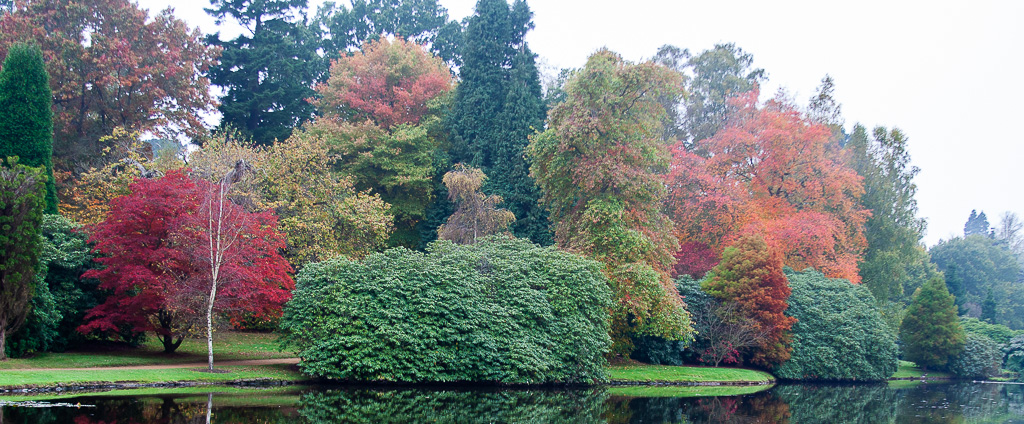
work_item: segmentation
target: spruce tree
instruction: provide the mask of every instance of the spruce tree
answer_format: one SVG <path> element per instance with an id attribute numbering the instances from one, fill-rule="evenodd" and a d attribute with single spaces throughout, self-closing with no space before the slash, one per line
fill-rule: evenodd
<path id="1" fill-rule="evenodd" d="M 52 93 L 49 87 L 49 80 L 40 48 L 33 44 L 18 43 L 11 47 L 0 72 L 0 159 L 18 155 L 20 164 L 32 167 L 44 166 L 46 170 L 45 214 L 58 214 L 56 192 L 54 182 L 52 160 Z"/>
<path id="2" fill-rule="evenodd" d="M 980 319 L 987 322 L 991 324 L 997 324 L 996 319 L 996 308 L 997 304 L 991 288 L 987 291 L 987 296 L 982 305 L 982 307 Z"/>
<path id="3" fill-rule="evenodd" d="M 954 298 L 948 291 L 943 279 L 935 278 L 927 282 L 915 292 L 911 301 L 900 329 L 905 358 L 925 369 L 944 369 L 952 358 L 963 350 L 966 335 L 959 323 Z"/>
<path id="4" fill-rule="evenodd" d="M 529 174 L 524 152 L 530 134 L 542 129 L 546 112 L 535 57 L 522 38 L 532 26 L 532 14 L 524 1 L 518 0 L 510 8 L 506 0 L 480 0 L 476 6 L 475 13 L 468 21 L 461 55 L 463 63 L 460 69 L 461 82 L 456 90 L 453 109 L 447 124 L 455 145 L 453 161 L 466 163 L 483 170 L 490 177 L 484 193 L 502 197 L 517 219 L 513 229 L 514 234 L 541 244 L 552 244 L 552 238 L 546 212 L 538 206 L 539 191 Z"/>

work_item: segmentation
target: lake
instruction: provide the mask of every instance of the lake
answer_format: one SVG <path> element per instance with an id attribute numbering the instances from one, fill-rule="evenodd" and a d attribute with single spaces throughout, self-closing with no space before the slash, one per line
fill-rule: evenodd
<path id="1" fill-rule="evenodd" d="M 107 424 L 120 423 L 330 423 L 396 423 L 419 422 L 458 423 L 681 423 L 685 422 L 746 423 L 1024 423 L 1024 386 L 1008 384 L 914 382 L 879 384 L 782 384 L 770 388 L 696 387 L 624 387 L 577 389 L 474 389 L 448 386 L 371 388 L 346 386 L 283 387 L 266 389 L 211 388 L 149 389 L 98 394 L 21 397 L 0 395 L 0 400 L 20 402 L 0 407 L 0 424 L 42 423 Z"/>

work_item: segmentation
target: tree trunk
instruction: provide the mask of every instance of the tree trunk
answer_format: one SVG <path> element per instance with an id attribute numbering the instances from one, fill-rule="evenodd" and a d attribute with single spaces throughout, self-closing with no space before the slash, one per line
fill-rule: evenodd
<path id="1" fill-rule="evenodd" d="M 6 335 L 6 322 L 0 322 L 0 361 L 6 361 L 7 359 L 5 351 Z"/>
<path id="2" fill-rule="evenodd" d="M 216 283 L 211 285 L 211 291 L 208 304 L 207 313 L 207 325 L 208 347 L 208 353 L 209 369 L 212 373 L 214 369 L 213 346 L 212 341 L 213 341 L 212 330 L 212 314 L 217 287 Z"/>
<path id="3" fill-rule="evenodd" d="M 212 410 L 212 403 L 213 393 L 209 393 L 208 396 L 208 401 L 206 415 L 206 424 L 210 424 L 211 422 Z"/>

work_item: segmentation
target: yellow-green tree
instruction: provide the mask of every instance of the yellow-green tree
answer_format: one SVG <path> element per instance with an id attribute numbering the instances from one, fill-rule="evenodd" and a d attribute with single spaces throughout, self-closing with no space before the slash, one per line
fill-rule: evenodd
<path id="1" fill-rule="evenodd" d="M 497 207 L 504 200 L 498 195 L 486 195 L 480 191 L 487 177 L 480 169 L 457 164 L 454 169 L 444 175 L 443 181 L 448 190 L 449 199 L 457 205 L 457 209 L 438 230 L 438 238 L 453 241 L 460 244 L 475 244 L 480 237 L 508 231 L 509 227 L 516 219 L 512 211 Z"/>
<path id="2" fill-rule="evenodd" d="M 908 308 L 900 329 L 900 334 L 905 358 L 926 369 L 942 369 L 947 366 L 951 358 L 959 354 L 964 347 L 966 335 L 959 323 L 953 296 L 949 293 L 945 283 L 941 278 L 932 278 L 915 292 Z"/>
<path id="3" fill-rule="evenodd" d="M 617 303 L 612 312 L 613 350 L 620 354 L 632 350 L 631 335 L 642 334 L 677 340 L 688 339 L 692 332 L 690 321 L 668 273 L 678 246 L 672 234 L 672 222 L 661 212 L 660 205 L 666 191 L 663 177 L 669 162 L 668 146 L 660 134 L 665 111 L 658 96 L 681 91 L 682 76 L 677 72 L 651 62 L 632 64 L 609 50 L 600 50 L 589 58 L 585 67 L 572 76 L 565 86 L 566 99 L 550 111 L 547 130 L 533 137 L 527 151 L 532 161 L 531 173 L 543 192 L 541 202 L 549 210 L 558 246 L 603 262 Z"/>

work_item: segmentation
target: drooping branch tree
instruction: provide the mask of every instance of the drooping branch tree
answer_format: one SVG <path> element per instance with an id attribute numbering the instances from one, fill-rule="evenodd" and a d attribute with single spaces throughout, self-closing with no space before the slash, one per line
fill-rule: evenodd
<path id="1" fill-rule="evenodd" d="M 612 310 L 615 351 L 622 354 L 631 350 L 630 334 L 652 335 L 674 340 L 689 339 L 691 331 L 689 318 L 668 275 L 678 243 L 671 233 L 671 221 L 660 211 L 665 189 L 662 173 L 667 169 L 669 154 L 660 134 L 664 108 L 657 100 L 659 94 L 681 90 L 681 80 L 679 73 L 650 62 L 634 64 L 607 50 L 600 50 L 589 58 L 585 67 L 574 75 L 565 86 L 566 99 L 551 110 L 547 130 L 534 136 L 527 151 L 532 161 L 531 173 L 543 191 L 541 202 L 548 210 L 554 225 L 555 239 L 560 247 L 603 262 L 618 305 Z"/>
<path id="2" fill-rule="evenodd" d="M 19 164 L 16 158 L 10 157 L 0 164 L 0 228 L 4 229 L 0 233 L 0 360 L 7 360 L 5 345 L 8 334 L 18 330 L 25 320 L 36 274 L 40 252 L 40 231 L 43 213 L 46 181 L 45 169 L 41 167 L 35 168 Z"/>
<path id="3" fill-rule="evenodd" d="M 510 211 L 497 207 L 503 201 L 500 196 L 483 194 L 480 189 L 487 177 L 481 170 L 457 164 L 454 169 L 444 175 L 443 181 L 448 190 L 448 195 L 451 201 L 457 205 L 456 210 L 438 230 L 438 238 L 453 241 L 460 244 L 473 244 L 482 237 L 507 231 L 510 224 L 515 221 L 515 217 Z"/>
<path id="4" fill-rule="evenodd" d="M 38 46 L 33 44 L 16 43 L 9 48 L 0 73 L 0 159 L 18 155 L 20 164 L 32 167 L 43 166 L 46 170 L 46 214 L 57 214 L 57 201 L 52 162 L 52 95 L 49 84 L 49 77 L 46 71 L 42 52 Z"/>

